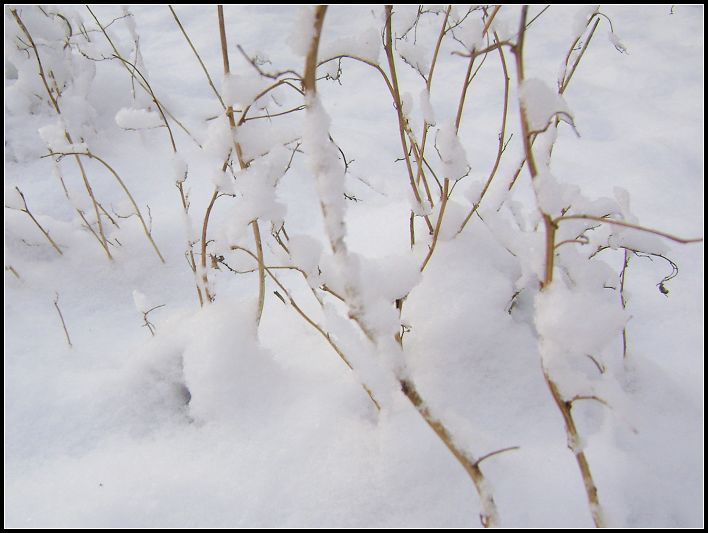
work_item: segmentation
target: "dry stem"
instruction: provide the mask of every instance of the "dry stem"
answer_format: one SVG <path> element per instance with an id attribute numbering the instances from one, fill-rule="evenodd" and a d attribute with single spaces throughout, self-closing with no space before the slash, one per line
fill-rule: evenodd
<path id="1" fill-rule="evenodd" d="M 117 172 L 113 168 L 113 167 L 100 157 L 88 151 L 86 152 L 52 152 L 48 155 L 61 157 L 69 155 L 74 155 L 75 157 L 84 156 L 98 161 L 112 174 L 123 190 L 131 203 L 140 222 L 146 236 L 162 263 L 165 263 L 165 260 L 156 244 L 135 200 L 129 190 L 125 183 Z"/>
<path id="2" fill-rule="evenodd" d="M 583 451 L 576 446 L 580 439 L 571 410 L 572 402 L 565 401 L 557 385 L 544 366 L 543 372 L 545 381 L 553 399 L 563 418 L 569 447 L 574 454 L 582 477 L 592 517 L 596 527 L 604 527 L 604 519 L 595 483 L 587 460 Z M 546 249 L 544 277 L 541 288 L 546 291 L 552 283 L 555 248 L 555 234 L 557 227 L 556 222 L 546 213 L 538 206 L 544 222 L 546 238 Z M 537 178 L 538 172 L 532 149 L 528 122 L 524 106 L 520 103 L 519 108 L 526 161 L 533 181 Z M 528 6 L 523 6 L 517 43 L 512 49 L 516 59 L 517 75 L 517 80 L 520 86 L 524 80 L 523 50 Z"/>
<path id="3" fill-rule="evenodd" d="M 24 206 L 25 207 L 21 209 L 17 209 L 13 207 L 5 206 L 7 208 L 18 210 L 27 214 L 33 222 L 38 228 L 49 242 L 55 250 L 59 255 L 63 255 L 63 253 L 59 247 L 49 234 L 37 220 L 31 212 L 28 206 L 24 195 L 16 185 L 15 189 L 21 197 Z"/>
<path id="4" fill-rule="evenodd" d="M 69 348 L 73 346 L 72 345 L 70 338 L 64 318 L 59 306 L 59 295 L 57 291 L 54 303 L 54 307 L 55 307 L 60 318 L 65 335 Z"/>

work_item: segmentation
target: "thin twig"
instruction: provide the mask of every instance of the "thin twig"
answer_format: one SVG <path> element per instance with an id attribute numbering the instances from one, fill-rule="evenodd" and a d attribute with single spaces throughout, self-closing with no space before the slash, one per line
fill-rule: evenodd
<path id="1" fill-rule="evenodd" d="M 59 255 L 63 255 L 63 253 L 55 241 L 51 237 L 48 232 L 38 221 L 31 212 L 27 204 L 26 199 L 19 187 L 15 186 L 15 189 L 20 196 L 23 202 L 24 208 L 19 209 L 12 207 L 6 205 L 5 207 L 11 209 L 20 211 L 26 213 L 42 233 L 52 246 Z"/>
<path id="2" fill-rule="evenodd" d="M 56 296 L 54 300 L 54 306 L 58 312 L 67 342 L 70 348 L 72 347 L 72 344 L 64 318 L 59 306 L 59 294 L 57 291 L 55 294 Z"/>
<path id="3" fill-rule="evenodd" d="M 210 75 L 204 63 L 184 28 L 172 6 L 168 5 L 169 8 L 176 22 L 198 61 L 207 79 L 209 84 L 224 110 L 227 108 L 219 92 L 216 88 Z"/>

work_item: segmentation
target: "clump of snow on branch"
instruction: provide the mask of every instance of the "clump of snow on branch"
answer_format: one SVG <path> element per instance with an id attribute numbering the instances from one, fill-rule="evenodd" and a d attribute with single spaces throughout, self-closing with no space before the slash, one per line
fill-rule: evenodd
<path id="1" fill-rule="evenodd" d="M 319 285 L 319 265 L 323 250 L 322 244 L 317 240 L 310 236 L 297 234 L 298 235 L 291 235 L 288 245 L 292 264 L 301 270 L 305 273 L 309 284 L 314 287 Z"/>
<path id="2" fill-rule="evenodd" d="M 66 136 L 66 131 L 62 124 L 57 123 L 41 127 L 38 131 L 40 136 L 50 149 L 54 152 L 61 153 L 78 152 L 83 153 L 87 152 L 87 146 L 84 142 L 78 143 L 70 143 Z"/>
<path id="3" fill-rule="evenodd" d="M 330 119 L 317 97 L 311 97 L 306 114 L 303 135 L 303 148 L 307 156 L 308 166 L 317 179 L 317 184 L 320 200 L 322 205 L 325 225 L 334 252 L 338 252 L 342 245 L 345 233 L 344 216 L 345 209 L 344 198 L 344 170 L 339 160 L 337 149 L 329 138 Z"/>
<path id="4" fill-rule="evenodd" d="M 435 125 L 436 121 L 434 112 L 433 107 L 430 101 L 430 94 L 427 87 L 422 89 L 419 96 L 420 108 L 425 122 L 430 125 Z"/>
<path id="5" fill-rule="evenodd" d="M 225 115 L 221 115 L 210 122 L 207 131 L 207 135 L 202 145 L 203 151 L 215 160 L 215 164 L 222 164 L 233 147 L 233 136 L 228 119 Z"/>
<path id="6" fill-rule="evenodd" d="M 566 391 L 576 392 L 584 389 L 584 383 L 579 381 L 572 368 L 575 362 L 586 359 L 588 356 L 599 357 L 607 346 L 618 338 L 629 317 L 621 305 L 614 292 L 571 288 L 562 282 L 556 281 L 537 295 L 535 305 L 535 324 L 540 340 L 541 354 L 545 368 L 552 373 L 553 379 Z"/>
<path id="7" fill-rule="evenodd" d="M 255 74 L 235 74 L 231 73 L 225 76 L 222 85 L 222 95 L 224 102 L 227 106 L 241 107 L 245 107 L 253 104 L 260 93 L 268 86 L 267 79 Z"/>
<path id="8" fill-rule="evenodd" d="M 139 290 L 135 289 L 132 294 L 135 307 L 137 311 L 141 313 L 145 313 L 149 311 L 150 307 L 151 307 L 148 302 L 147 296 Z"/>
<path id="9" fill-rule="evenodd" d="M 171 159 L 171 163 L 173 178 L 176 183 L 180 183 L 184 182 L 187 178 L 188 168 L 186 161 L 178 153 L 174 153 Z"/>
<path id="10" fill-rule="evenodd" d="M 396 49 L 401 58 L 410 66 L 423 76 L 427 76 L 432 59 L 430 51 L 424 48 L 406 40 L 399 40 L 396 45 Z"/>
<path id="11" fill-rule="evenodd" d="M 538 202 L 539 208 L 545 213 L 559 217 L 563 210 L 571 206 L 580 193 L 579 187 L 559 182 L 547 169 L 541 169 L 533 182 L 533 184 Z"/>
<path id="12" fill-rule="evenodd" d="M 443 177 L 452 180 L 458 180 L 465 176 L 469 173 L 470 168 L 465 150 L 456 132 L 454 123 L 451 121 L 447 121 L 440 126 L 436 140 L 436 146 L 443 165 Z"/>
<path id="13" fill-rule="evenodd" d="M 115 116 L 115 121 L 118 126 L 124 129 L 129 129 L 134 130 L 156 128 L 163 125 L 162 119 L 159 113 L 145 109 L 121 108 Z"/>
<path id="14" fill-rule="evenodd" d="M 572 125 L 572 114 L 568 106 L 563 97 L 549 87 L 546 83 L 539 79 L 534 78 L 530 78 L 523 81 L 519 90 L 519 97 L 531 132 L 536 132 L 544 130 L 552 119 L 557 116 Z"/>
<path id="15" fill-rule="evenodd" d="M 620 39 L 618 35 L 611 31 L 609 34 L 609 38 L 615 49 L 621 53 L 628 53 L 627 49 Z"/>

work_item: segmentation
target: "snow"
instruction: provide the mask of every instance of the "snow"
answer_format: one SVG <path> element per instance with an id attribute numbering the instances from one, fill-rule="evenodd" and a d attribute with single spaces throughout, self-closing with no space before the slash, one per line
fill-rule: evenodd
<path id="1" fill-rule="evenodd" d="M 458 55 L 477 42 L 484 11 L 477 9 L 443 41 L 430 88 L 400 54 L 426 74 L 447 6 L 398 6 L 393 13 L 397 73 L 412 139 L 420 144 L 428 122 L 425 174 L 434 206 L 420 181 L 421 202 L 415 199 L 403 155 L 397 114 L 384 79 L 372 66 L 346 59 L 318 69 L 317 99 L 304 99 L 298 78 L 313 35 L 311 6 L 225 6 L 232 75 L 223 83 L 224 95 L 245 121 L 233 130 L 167 6 L 92 6 L 122 54 L 141 69 L 162 104 L 189 130 L 190 136 L 167 114 L 177 147 L 174 151 L 151 98 L 116 59 L 94 60 L 114 53 L 84 6 L 16 6 L 36 42 L 45 72 L 56 78 L 62 115 L 58 118 L 13 15 L 6 9 L 5 62 L 5 527 L 275 527 L 326 528 L 479 527 L 482 503 L 466 471 L 401 392 L 401 380 L 411 380 L 431 415 L 446 427 L 456 446 L 478 459 L 503 527 L 578 528 L 593 525 L 574 451 L 586 453 L 610 527 L 701 527 L 703 519 L 703 244 L 680 245 L 656 234 L 591 219 L 564 219 L 557 224 L 553 282 L 542 288 L 546 255 L 542 214 L 605 217 L 689 238 L 703 233 L 702 7 L 603 6 L 615 32 L 604 17 L 562 99 L 553 84 L 573 39 L 583 32 L 596 7 L 552 6 L 528 27 L 523 58 L 527 79 L 519 92 L 509 52 L 510 102 L 501 163 L 483 198 L 479 199 L 497 155 L 503 99 L 502 68 L 497 52 L 489 53 L 469 88 L 458 132 L 454 122 L 468 58 Z M 358 55 L 389 71 L 381 54 L 384 7 L 329 6 L 323 25 L 320 59 L 342 53 Z M 215 8 L 174 6 L 218 88 L 223 68 Z M 123 190 L 100 162 L 82 155 L 81 162 L 96 199 L 112 262 L 98 243 L 96 212 L 74 157 L 44 157 L 52 150 L 88 150 L 119 171 L 167 261 L 158 261 Z M 525 167 L 509 187 L 523 156 L 517 96 L 524 105 L 533 129 L 550 127 L 533 143 L 539 174 L 533 181 Z M 579 436 L 570 443 L 543 372 L 572 404 Z M 260 76 L 235 45 L 256 56 L 262 69 L 289 79 L 242 114 L 255 95 L 276 80 Z M 266 274 L 263 315 L 257 324 L 259 276 L 255 254 L 252 220 L 260 229 Z M 515 40 L 520 8 L 503 5 L 490 29 Z M 429 263 L 419 270 L 434 241 L 423 215 L 437 226 L 445 177 L 451 193 Z M 60 256 L 26 212 L 15 187 L 22 191 L 33 216 L 63 250 Z M 214 190 L 221 193 L 211 207 L 202 256 L 202 231 Z M 582 137 L 555 116 L 569 111 Z M 461 5 L 451 10 L 451 25 L 468 13 Z M 459 226 L 477 202 L 479 207 L 462 232 Z M 637 249 L 623 273 L 625 248 Z M 237 142 L 248 168 L 234 159 Z M 630 54 L 617 53 L 616 34 Z"/>
<path id="2" fill-rule="evenodd" d="M 133 299 L 136 308 L 138 312 L 142 313 L 146 313 L 151 307 L 148 303 L 147 296 L 138 290 L 136 288 L 133 292 Z"/>
<path id="3" fill-rule="evenodd" d="M 320 62 L 332 58 L 346 55 L 354 57 L 360 58 L 373 63 L 378 63 L 382 47 L 380 35 L 376 28 L 370 27 L 353 36 L 341 37 L 333 40 L 329 40 L 324 42 L 319 51 Z"/>
<path id="4" fill-rule="evenodd" d="M 432 105 L 430 101 L 430 94 L 427 88 L 422 89 L 419 96 L 420 108 L 423 116 L 423 120 L 430 125 L 435 125 L 436 123 L 434 111 Z"/>
<path id="5" fill-rule="evenodd" d="M 122 108 L 115 116 L 116 125 L 124 129 L 141 129 L 161 127 L 163 124 L 162 120 L 158 112 L 152 111 L 145 109 L 138 109 Z"/>
<path id="6" fill-rule="evenodd" d="M 230 74 L 224 78 L 221 94 L 224 101 L 227 106 L 233 106 L 238 109 L 248 106 L 254 103 L 257 97 L 268 85 L 268 80 L 262 78 L 256 74 L 250 73 L 246 75 Z"/>

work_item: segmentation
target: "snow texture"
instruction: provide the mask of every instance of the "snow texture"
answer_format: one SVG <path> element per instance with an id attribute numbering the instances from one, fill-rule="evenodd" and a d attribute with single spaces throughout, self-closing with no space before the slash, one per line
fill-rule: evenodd
<path id="1" fill-rule="evenodd" d="M 159 127 L 163 125 L 162 120 L 158 112 L 152 111 L 145 109 L 137 109 L 123 108 L 116 114 L 115 118 L 116 124 L 123 129 L 146 129 Z"/>
<path id="2" fill-rule="evenodd" d="M 314 8 L 307 6 L 224 6 L 231 75 L 225 79 L 215 11 L 207 6 L 172 6 L 240 125 L 232 127 L 168 7 L 91 5 L 111 44 L 85 6 L 18 6 L 5 9 L 5 526 L 47 528 L 444 528 L 480 527 L 481 503 L 470 477 L 401 390 L 403 379 L 413 382 L 427 412 L 443 425 L 461 451 L 478 459 L 503 527 L 586 528 L 593 522 L 573 452 L 586 451 L 608 526 L 639 528 L 701 527 L 703 520 L 703 244 L 680 245 L 647 231 L 610 223 L 609 219 L 691 238 L 703 233 L 702 6 L 604 6 L 600 16 L 594 6 L 531 7 L 524 47 L 525 83 L 517 87 L 512 54 L 504 51 L 511 79 L 503 156 L 483 197 L 497 155 L 504 99 L 503 68 L 497 50 L 477 61 L 457 131 L 455 123 L 469 49 L 487 45 L 482 8 L 453 5 L 429 89 L 425 79 L 448 6 L 396 5 L 391 21 L 408 148 L 427 137 L 418 201 L 413 193 L 387 80 L 371 65 L 347 58 L 318 67 L 317 98 L 305 98 L 299 79 L 312 38 Z M 386 16 L 384 6 L 330 6 L 324 19 L 318 60 L 342 54 L 357 56 L 390 72 L 381 52 Z M 99 161 L 86 157 L 48 157 L 48 153 L 89 150 L 121 174 L 166 262 L 159 261 L 123 188 Z M 553 283 L 544 287 L 546 244 L 542 213 L 591 216 L 561 221 L 555 231 Z M 600 26 L 561 98 L 553 81 L 575 63 L 579 48 L 566 57 L 576 37 L 586 43 L 589 20 Z M 489 29 L 503 40 L 517 40 L 520 7 L 502 6 Z M 572 410 L 580 437 L 570 442 L 543 373 L 553 378 Z M 532 180 L 525 165 L 517 97 L 533 131 L 538 176 Z M 260 230 L 266 272 L 263 314 L 257 324 L 259 282 L 254 220 Z M 31 47 L 12 10 L 31 33 L 60 116 L 50 100 Z M 154 92 L 146 91 L 115 56 L 116 51 L 139 68 Z M 283 82 L 253 102 L 275 80 L 259 74 L 235 46 Z M 177 149 L 173 147 L 152 96 L 167 115 Z M 445 178 L 450 196 L 438 227 Z M 434 243 L 428 223 L 439 230 L 429 262 L 420 268 Z M 418 160 L 410 150 L 413 177 L 418 178 Z M 574 120 L 582 137 L 561 120 Z M 101 228 L 113 260 L 102 249 Z"/>

